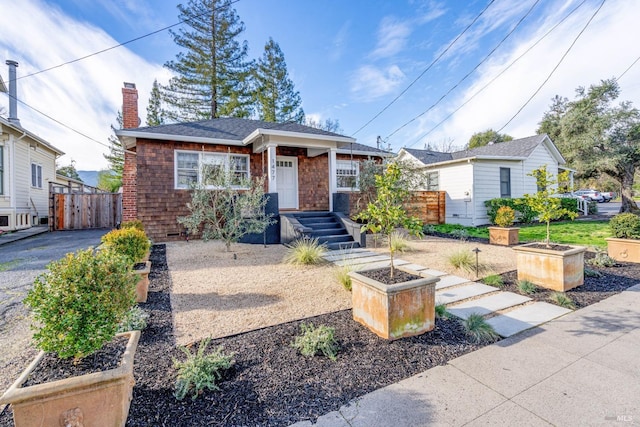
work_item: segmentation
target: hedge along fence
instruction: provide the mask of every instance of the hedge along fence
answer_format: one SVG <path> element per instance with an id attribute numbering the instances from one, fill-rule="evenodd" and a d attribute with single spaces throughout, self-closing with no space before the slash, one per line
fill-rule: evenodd
<path id="1" fill-rule="evenodd" d="M 537 212 L 533 211 L 525 202 L 524 198 L 495 198 L 484 202 L 491 224 L 495 224 L 495 220 L 498 209 L 503 206 L 510 206 L 516 213 L 517 222 L 528 224 L 529 223 L 533 223 L 538 215 Z M 578 213 L 578 208 L 577 199 L 571 198 L 561 198 L 561 207 L 570 211 Z M 589 202 L 589 214 L 597 213 L 597 207 L 596 202 Z M 561 220 L 566 220 L 570 218 L 566 216 L 561 218 Z"/>

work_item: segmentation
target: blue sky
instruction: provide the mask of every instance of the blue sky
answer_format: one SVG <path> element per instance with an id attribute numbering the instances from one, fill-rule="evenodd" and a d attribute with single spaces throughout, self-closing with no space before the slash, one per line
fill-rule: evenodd
<path id="1" fill-rule="evenodd" d="M 464 146 L 473 133 L 491 128 L 518 137 L 531 136 L 556 93 L 573 99 L 575 88 L 619 76 L 640 56 L 640 27 L 636 21 L 640 13 L 640 2 L 633 0 L 607 0 L 595 16 L 602 0 L 472 0 L 468 1 L 404 0 L 239 0 L 234 6 L 245 24 L 251 58 L 258 58 L 269 36 L 279 43 L 285 55 L 289 73 L 301 95 L 305 114 L 319 120 L 338 119 L 345 134 L 354 136 L 359 142 L 374 145 L 379 135 L 396 151 L 404 146 L 422 148 L 427 144 L 435 148 Z M 73 60 L 178 22 L 176 0 L 0 0 L 3 22 L 0 44 L 0 76 L 7 80 L 6 58 L 19 61 L 18 77 Z M 140 92 L 140 113 L 143 121 L 153 78 L 165 83 L 171 76 L 162 65 L 179 51 L 166 31 L 75 63 L 18 80 L 20 100 L 105 145 L 121 103 L 122 82 L 135 82 Z M 18 106 L 22 125 L 68 153 L 60 160 L 61 165 L 75 159 L 78 170 L 106 168 L 102 154 L 108 148 L 65 128 L 22 105 Z M 621 78 L 622 97 L 640 107 L 640 61 Z M 446 49 L 484 9 L 488 8 L 450 48 Z M 0 106 L 9 107 L 6 95 L 0 96 Z M 546 38 L 541 37 L 568 15 Z M 593 16 L 592 20 L 576 42 L 576 37 Z M 533 96 L 516 118 L 512 117 Z"/>

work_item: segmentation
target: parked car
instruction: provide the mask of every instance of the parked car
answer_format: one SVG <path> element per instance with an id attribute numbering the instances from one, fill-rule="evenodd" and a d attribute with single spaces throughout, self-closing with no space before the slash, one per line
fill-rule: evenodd
<path id="1" fill-rule="evenodd" d="M 583 189 L 576 191 L 575 194 L 582 195 L 583 195 L 589 198 L 589 200 L 593 201 L 597 201 L 599 203 L 605 202 L 605 198 L 599 191 L 591 189 Z"/>
<path id="2" fill-rule="evenodd" d="M 602 196 L 605 198 L 605 202 L 609 202 L 616 197 L 616 193 L 614 192 L 601 192 Z"/>
<path id="3" fill-rule="evenodd" d="M 580 195 L 575 193 L 567 192 L 568 193 L 564 193 L 558 194 L 559 197 L 566 198 L 574 198 L 580 200 L 585 200 L 589 201 L 590 200 L 588 196 L 584 195 Z"/>

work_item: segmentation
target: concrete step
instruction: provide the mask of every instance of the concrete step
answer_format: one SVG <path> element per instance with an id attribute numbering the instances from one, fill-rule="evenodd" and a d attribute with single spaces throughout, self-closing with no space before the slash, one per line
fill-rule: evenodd
<path id="1" fill-rule="evenodd" d="M 361 258 L 364 258 L 381 255 L 377 253 L 369 251 L 363 248 L 359 248 L 361 249 L 356 249 L 344 251 L 331 251 L 326 253 L 323 257 L 326 260 L 332 262 L 350 260 L 357 260 Z M 338 252 L 340 253 L 333 253 Z"/>
<path id="2" fill-rule="evenodd" d="M 501 337 L 508 337 L 514 335 L 520 332 L 534 327 L 564 315 L 573 311 L 568 309 L 544 302 L 535 302 L 535 303 L 511 310 L 504 314 L 498 315 L 487 320 L 487 321 Z"/>
<path id="3" fill-rule="evenodd" d="M 330 251 L 336 251 L 353 249 L 360 248 L 360 244 L 352 240 L 349 241 L 343 242 L 330 243 L 326 244 L 327 249 Z"/>
<path id="4" fill-rule="evenodd" d="M 340 235 L 328 235 L 318 236 L 316 237 L 320 243 L 326 243 L 326 244 L 342 242 L 352 242 L 353 240 L 350 234 L 342 234 Z"/>
<path id="5" fill-rule="evenodd" d="M 347 229 L 335 227 L 337 228 L 323 229 L 313 229 L 313 231 L 308 234 L 312 237 L 320 237 L 328 235 L 337 235 L 348 234 L 346 230 Z"/>
<path id="6" fill-rule="evenodd" d="M 452 275 L 439 275 L 440 279 L 436 285 L 436 290 L 444 289 L 445 288 L 471 282 L 469 279 L 464 278 Z M 431 274 L 426 270 L 422 270 L 421 273 Z"/>
<path id="7" fill-rule="evenodd" d="M 380 261 L 389 261 L 389 257 L 384 255 L 375 254 L 374 256 L 360 257 L 355 259 L 351 259 L 339 260 L 333 262 L 339 266 L 356 266 L 365 264 L 369 264 Z"/>
<path id="8" fill-rule="evenodd" d="M 448 304 L 470 298 L 489 293 L 499 291 L 494 287 L 478 283 L 471 283 L 467 285 L 452 287 L 447 287 L 438 291 L 437 284 L 440 282 L 436 282 L 436 297 L 435 295 L 436 304 Z M 441 281 L 447 278 L 441 278 Z"/>
<path id="9" fill-rule="evenodd" d="M 447 307 L 447 311 L 458 318 L 467 319 L 472 312 L 483 316 L 504 309 L 522 304 L 531 300 L 531 298 L 510 292 L 499 292 L 499 293 L 476 299 L 469 301 L 463 302 Z"/>

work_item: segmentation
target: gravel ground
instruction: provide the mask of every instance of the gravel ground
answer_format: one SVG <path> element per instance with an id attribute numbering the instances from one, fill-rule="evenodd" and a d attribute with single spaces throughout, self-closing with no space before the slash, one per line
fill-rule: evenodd
<path id="1" fill-rule="evenodd" d="M 225 373 L 219 391 L 205 392 L 196 400 L 177 401 L 172 395 L 176 375 L 171 358 L 183 359 L 184 355 L 177 349 L 172 311 L 173 272 L 169 273 L 165 245 L 155 245 L 151 256 L 152 266 L 149 299 L 143 308 L 150 313 L 149 327 L 143 331 L 135 362 L 136 385 L 127 426 L 261 425 L 280 426 L 307 419 L 314 420 L 320 415 L 337 409 L 352 399 L 455 358 L 480 347 L 468 341 L 456 320 L 437 320 L 435 330 L 421 336 L 390 342 L 381 339 L 353 321 L 350 309 L 340 309 L 305 320 L 316 325 L 323 324 L 334 327 L 341 349 L 335 362 L 321 356 L 303 357 L 289 345 L 300 332 L 300 319 L 212 340 L 210 348 L 223 346 L 226 352 L 235 352 L 235 366 Z M 587 278 L 584 286 L 568 292 L 579 307 L 591 304 L 640 282 L 640 266 L 633 264 L 620 264 L 611 268 L 592 268 L 602 273 L 600 278 Z M 401 254 L 402 258 L 410 261 L 425 256 L 433 262 L 424 264 L 436 269 L 438 245 L 443 249 L 452 245 L 483 245 L 478 242 L 463 243 L 446 239 L 433 240 L 426 256 L 417 251 Z M 502 256 L 490 256 L 491 247 L 479 246 L 488 259 L 493 260 L 492 270 L 501 270 Z M 504 271 L 505 290 L 513 290 L 514 272 Z M 0 414 L 0 426 L 11 426 L 10 409 Z M 26 366 L 30 358 L 23 354 L 14 363 Z M 225 311 L 217 321 L 238 315 Z M 549 298 L 544 291 L 534 294 L 535 299 Z M 430 237 L 426 242 L 413 242 L 412 246 L 429 244 Z M 268 304 L 253 308 L 263 310 Z M 303 286 L 302 291 L 314 291 Z"/>

